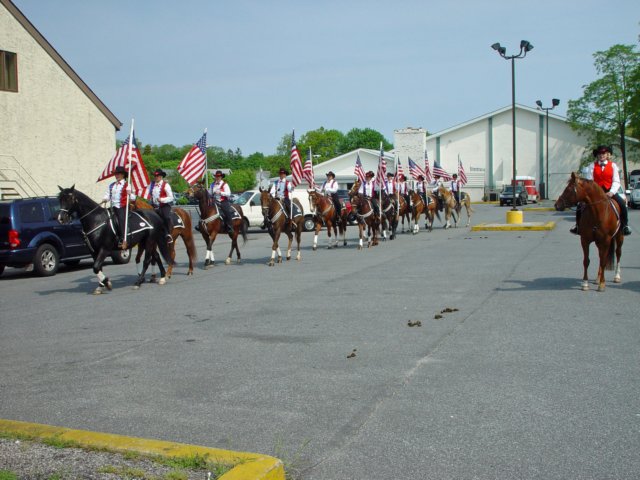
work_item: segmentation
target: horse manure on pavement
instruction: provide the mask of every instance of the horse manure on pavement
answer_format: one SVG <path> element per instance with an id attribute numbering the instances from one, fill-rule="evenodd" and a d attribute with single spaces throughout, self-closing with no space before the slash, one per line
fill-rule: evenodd
<path id="1" fill-rule="evenodd" d="M 440 314 L 436 314 L 435 316 L 434 314 L 434 319 L 440 319 L 444 317 Z"/>
<path id="2" fill-rule="evenodd" d="M 421 321 L 417 320 L 418 321 L 413 321 L 409 320 L 407 324 L 410 327 L 415 327 L 413 326 L 421 327 L 422 325 Z"/>
<path id="3" fill-rule="evenodd" d="M 442 312 L 439 313 L 449 313 L 454 312 L 459 310 L 456 308 L 447 307 L 440 311 Z"/>
<path id="4" fill-rule="evenodd" d="M 347 359 L 353 358 L 357 355 L 356 354 L 355 352 L 358 350 L 354 348 L 352 352 L 348 355 L 347 354 Z"/>

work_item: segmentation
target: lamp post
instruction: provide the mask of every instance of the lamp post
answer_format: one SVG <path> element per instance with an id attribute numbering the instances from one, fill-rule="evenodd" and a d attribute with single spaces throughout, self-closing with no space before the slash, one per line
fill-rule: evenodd
<path id="1" fill-rule="evenodd" d="M 537 100 L 536 103 L 538 110 L 545 111 L 546 117 L 546 166 L 545 195 L 545 199 L 549 199 L 549 111 L 554 109 L 555 107 L 559 105 L 560 101 L 561 100 L 553 98 L 551 107 L 543 107 L 541 100 Z"/>
<path id="2" fill-rule="evenodd" d="M 517 212 L 516 199 L 516 122 L 515 99 L 515 59 L 524 58 L 529 51 L 533 49 L 533 46 L 529 41 L 521 40 L 520 45 L 520 52 L 516 55 L 506 56 L 506 48 L 500 45 L 500 43 L 494 43 L 491 47 L 503 58 L 507 60 L 511 60 L 512 84 L 512 135 L 513 153 L 512 162 L 513 174 L 512 185 L 513 191 L 512 210 Z"/>

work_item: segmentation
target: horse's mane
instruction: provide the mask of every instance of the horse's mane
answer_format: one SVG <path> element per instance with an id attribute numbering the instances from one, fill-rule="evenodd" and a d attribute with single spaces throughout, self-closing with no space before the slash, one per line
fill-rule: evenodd
<path id="1" fill-rule="evenodd" d="M 598 197 L 606 197 L 606 193 L 604 191 L 595 181 L 591 179 L 585 178 L 579 175 L 575 175 L 575 177 L 571 177 L 566 185 L 574 184 L 575 185 L 579 184 L 583 186 L 585 190 L 590 193 L 594 193 Z"/>

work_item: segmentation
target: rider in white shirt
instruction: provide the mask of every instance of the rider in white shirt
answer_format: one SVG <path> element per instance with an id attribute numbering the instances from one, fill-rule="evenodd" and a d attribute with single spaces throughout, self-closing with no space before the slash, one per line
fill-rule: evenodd
<path id="1" fill-rule="evenodd" d="M 460 202 L 460 182 L 457 178 L 457 174 L 454 173 L 452 176 L 453 177 L 450 183 L 450 185 L 449 189 L 452 193 L 456 201 L 457 206 Z"/>
<path id="2" fill-rule="evenodd" d="M 153 173 L 154 177 L 154 181 L 147 187 L 149 191 L 150 199 L 152 205 L 156 211 L 163 220 L 167 229 L 167 243 L 172 243 L 173 239 L 171 233 L 173 229 L 172 213 L 171 204 L 174 200 L 173 194 L 170 184 L 164 180 L 166 173 L 162 169 L 158 169 Z"/>
<path id="3" fill-rule="evenodd" d="M 333 171 L 326 172 L 327 180 L 322 184 L 321 190 L 324 194 L 332 199 L 335 208 L 336 218 L 340 217 L 341 211 L 341 207 L 340 200 L 337 195 L 338 187 L 338 183 L 335 179 L 335 175 Z"/>
<path id="4" fill-rule="evenodd" d="M 131 192 L 131 188 L 126 180 L 127 172 L 124 167 L 119 166 L 114 169 L 114 174 L 116 181 L 110 184 L 102 200 L 101 204 L 111 203 L 111 209 L 117 221 L 117 226 L 116 226 L 119 245 L 121 248 L 126 246 L 125 238 L 126 236 L 124 232 L 126 220 L 125 220 L 127 200 L 136 201 L 136 195 Z"/>
<path id="5" fill-rule="evenodd" d="M 228 183 L 224 181 L 225 175 L 221 170 L 217 170 L 214 175 L 215 181 L 210 185 L 210 190 L 222 219 L 227 232 L 231 233 L 233 230 L 232 224 L 233 216 L 233 211 L 230 202 L 231 191 Z"/>

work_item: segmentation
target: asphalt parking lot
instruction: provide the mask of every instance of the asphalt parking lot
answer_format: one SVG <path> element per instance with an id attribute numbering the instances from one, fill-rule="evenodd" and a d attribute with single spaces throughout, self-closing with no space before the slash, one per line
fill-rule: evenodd
<path id="1" fill-rule="evenodd" d="M 349 228 L 347 249 L 311 251 L 312 234 L 304 233 L 302 259 L 267 268 L 271 245 L 267 234 L 252 230 L 242 252 L 243 264 L 223 265 L 230 241 L 215 242 L 216 267 L 203 271 L 204 241 L 198 240 L 199 265 L 193 277 L 186 277 L 186 252 L 179 246 L 175 276 L 164 286 L 146 284 L 134 292 L 135 266 L 107 265 L 104 272 L 114 280 L 114 290 L 98 297 L 91 294 L 97 283 L 87 261 L 48 279 L 9 269 L 0 278 L 0 418 L 269 454 L 281 458 L 304 479 L 567 479 L 636 478 L 640 469 L 640 324 L 637 313 L 640 288 L 640 212 L 629 211 L 633 234 L 624 241 L 621 284 L 608 283 L 605 293 L 580 291 L 582 253 L 577 238 L 568 233 L 573 214 L 544 211 L 525 211 L 525 221 L 557 221 L 556 230 L 540 232 L 470 232 L 466 227 L 445 231 L 437 221 L 433 233 L 406 234 L 372 249 L 356 251 L 355 228 Z M 504 221 L 507 208 L 476 204 L 472 223 Z M 595 256 L 590 271 L 595 275 Z"/>

